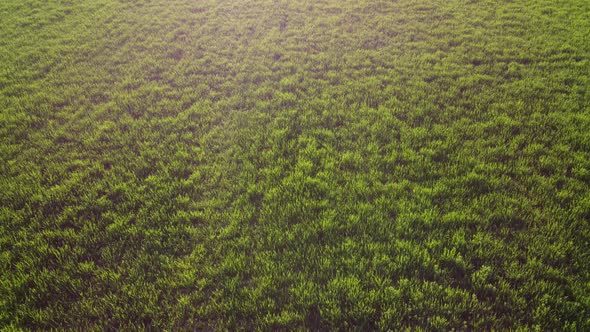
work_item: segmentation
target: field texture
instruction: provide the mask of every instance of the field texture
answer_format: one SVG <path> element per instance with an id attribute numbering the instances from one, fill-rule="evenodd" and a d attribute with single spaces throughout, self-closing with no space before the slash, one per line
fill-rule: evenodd
<path id="1" fill-rule="evenodd" d="M 272 329 L 351 330 L 541 330 L 590 331 L 590 0 L 140 0 L 0 0 L 0 327 L 29 329 L 128 330 L 268 330 Z"/>

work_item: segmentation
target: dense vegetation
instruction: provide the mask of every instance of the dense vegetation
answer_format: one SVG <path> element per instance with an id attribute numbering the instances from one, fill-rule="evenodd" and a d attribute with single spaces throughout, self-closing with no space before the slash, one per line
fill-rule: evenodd
<path id="1" fill-rule="evenodd" d="M 0 328 L 155 329 L 361 329 L 488 330 L 493 329 L 590 330 L 590 2 L 586 0 L 150 0 L 1 0 L 0 15 Z"/>

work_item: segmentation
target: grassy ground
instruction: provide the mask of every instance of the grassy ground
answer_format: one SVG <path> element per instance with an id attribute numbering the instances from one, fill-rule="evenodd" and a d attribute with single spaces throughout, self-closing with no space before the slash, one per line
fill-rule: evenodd
<path id="1" fill-rule="evenodd" d="M 583 0 L 416 0 L 376 1 L 197 0 L 74 1 L 2 0 L 0 12 L 0 326 L 31 329 L 145 329 L 359 329 L 488 330 L 493 329 L 590 330 L 590 2 Z"/>

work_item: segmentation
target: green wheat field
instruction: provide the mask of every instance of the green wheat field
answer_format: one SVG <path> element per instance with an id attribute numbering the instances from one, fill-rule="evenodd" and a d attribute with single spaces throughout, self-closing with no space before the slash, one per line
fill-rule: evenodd
<path id="1" fill-rule="evenodd" d="M 268 331 L 272 330 L 409 331 L 590 331 L 590 0 L 1 0 L 0 5 L 0 330 L 161 331 Z"/>

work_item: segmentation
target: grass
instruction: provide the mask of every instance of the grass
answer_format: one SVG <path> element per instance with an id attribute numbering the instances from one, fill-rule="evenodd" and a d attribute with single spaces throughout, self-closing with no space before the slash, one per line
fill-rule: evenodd
<path id="1" fill-rule="evenodd" d="M 159 330 L 268 330 L 272 329 L 349 330 L 590 330 L 590 3 L 583 0 L 428 0 L 364 1 L 204 0 L 66 1 L 5 0 L 0 3 L 0 299 L 0 326 L 8 329 Z"/>

